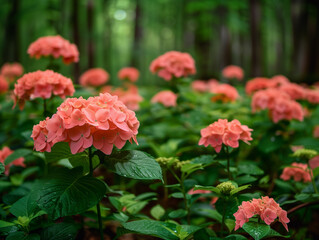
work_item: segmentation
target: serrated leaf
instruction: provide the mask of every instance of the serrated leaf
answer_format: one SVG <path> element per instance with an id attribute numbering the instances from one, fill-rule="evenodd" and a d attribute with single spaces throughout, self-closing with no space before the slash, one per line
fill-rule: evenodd
<path id="1" fill-rule="evenodd" d="M 50 240 L 70 240 L 75 239 L 76 235 L 77 235 L 78 229 L 77 225 L 69 223 L 65 223 L 64 222 L 56 224 L 55 224 L 48 227 L 44 229 L 43 230 L 41 234 L 41 239 Z"/>
<path id="2" fill-rule="evenodd" d="M 155 179 L 159 179 L 163 181 L 162 176 L 162 171 L 160 166 L 153 157 L 143 152 L 135 150 L 130 151 L 123 151 L 112 153 L 111 155 L 107 156 L 105 160 L 105 164 L 107 168 L 120 175 L 126 177 L 137 179 L 143 179 L 148 180 Z"/>
<path id="3" fill-rule="evenodd" d="M 91 176 L 82 176 L 82 168 L 75 168 L 70 170 L 63 168 L 58 170 L 59 172 L 55 173 L 53 178 L 46 181 L 42 184 L 41 189 L 37 190 L 38 197 L 37 202 L 40 208 L 46 211 L 54 220 L 60 217 L 73 215 L 81 213 L 97 204 L 103 197 L 107 190 L 105 183 Z"/>
<path id="4" fill-rule="evenodd" d="M 26 149 L 18 149 L 16 150 L 5 159 L 4 164 L 7 165 L 14 161 L 15 160 L 21 157 L 24 157 L 32 153 L 32 150 Z"/>
<path id="5" fill-rule="evenodd" d="M 168 216 L 171 218 L 182 218 L 186 216 L 187 215 L 187 211 L 184 209 L 177 209 L 179 210 L 175 210 L 169 213 Z"/>
<path id="6" fill-rule="evenodd" d="M 150 212 L 151 215 L 157 220 L 159 220 L 165 213 L 165 209 L 161 206 L 158 204 L 152 208 Z"/>
<path id="7" fill-rule="evenodd" d="M 171 223 L 151 220 L 137 220 L 139 221 L 135 221 L 124 223 L 123 226 L 124 228 L 133 232 L 158 237 L 162 239 L 169 240 L 176 240 L 180 239 L 176 236 L 172 234 L 172 232 L 176 231 L 176 225 Z"/>
<path id="8" fill-rule="evenodd" d="M 253 222 L 248 222 L 244 224 L 242 228 L 251 236 L 256 240 L 259 240 L 266 236 L 270 231 L 270 226 L 265 224 Z"/>

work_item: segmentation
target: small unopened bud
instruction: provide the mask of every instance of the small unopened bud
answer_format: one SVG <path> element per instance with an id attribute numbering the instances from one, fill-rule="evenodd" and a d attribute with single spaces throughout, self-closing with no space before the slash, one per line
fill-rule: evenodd
<path id="1" fill-rule="evenodd" d="M 230 195 L 230 192 L 235 189 L 236 189 L 236 188 L 235 184 L 234 186 L 232 182 L 228 181 L 227 182 L 219 183 L 221 184 L 217 185 L 217 187 L 223 195 Z"/>
<path id="2" fill-rule="evenodd" d="M 313 158 L 314 157 L 318 155 L 318 152 L 314 150 L 308 149 L 300 149 L 296 151 L 295 151 L 292 156 L 295 157 L 296 157 L 308 160 Z"/>

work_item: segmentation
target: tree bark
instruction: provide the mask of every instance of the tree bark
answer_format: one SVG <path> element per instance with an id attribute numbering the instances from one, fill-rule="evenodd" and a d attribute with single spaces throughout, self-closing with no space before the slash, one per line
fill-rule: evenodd
<path id="1" fill-rule="evenodd" d="M 131 66 L 138 67 L 138 64 L 140 52 L 140 47 L 143 35 L 143 30 L 141 24 L 141 20 L 142 16 L 141 9 L 141 2 L 140 0 L 136 0 L 135 3 L 136 3 L 135 8 L 135 17 L 134 34 L 133 47 L 132 51 L 131 62 L 130 61 Z"/>
<path id="2" fill-rule="evenodd" d="M 94 0 L 89 0 L 87 6 L 87 23 L 89 40 L 88 43 L 88 69 L 94 67 L 94 53 L 93 34 L 93 20 Z"/>
<path id="3" fill-rule="evenodd" d="M 72 15 L 73 29 L 73 39 L 74 43 L 77 47 L 80 52 L 80 39 L 79 35 L 78 16 L 78 5 L 79 1 L 77 0 L 73 0 L 72 5 L 73 5 L 72 9 L 73 9 Z M 78 83 L 79 78 L 80 74 L 80 69 L 79 62 L 75 63 L 74 62 L 74 67 L 73 71 L 74 75 L 74 79 L 75 83 Z M 80 54 L 80 58 L 82 57 Z"/>

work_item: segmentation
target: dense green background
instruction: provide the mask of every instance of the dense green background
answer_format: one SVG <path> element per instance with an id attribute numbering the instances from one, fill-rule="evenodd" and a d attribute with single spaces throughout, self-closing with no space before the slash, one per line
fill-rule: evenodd
<path id="1" fill-rule="evenodd" d="M 116 72 L 124 66 L 134 66 L 141 70 L 141 78 L 139 83 L 143 85 L 160 83 L 159 79 L 151 74 L 148 69 L 151 61 L 168 50 L 176 50 L 188 52 L 195 58 L 198 73 L 195 77 L 201 79 L 218 78 L 221 70 L 225 65 L 234 64 L 244 67 L 248 77 L 281 74 L 287 75 L 291 80 L 311 83 L 318 80 L 319 72 L 319 1 L 313 0 L 151 0 L 0 0 L 0 35 L 0 64 L 10 61 L 20 61 L 28 71 L 46 68 L 46 62 L 30 59 L 26 52 L 30 43 L 42 36 L 59 34 L 78 45 L 80 53 L 80 63 L 61 68 L 62 73 L 77 81 L 79 74 L 91 67 L 103 67 L 110 73 L 112 83 L 116 85 Z"/>

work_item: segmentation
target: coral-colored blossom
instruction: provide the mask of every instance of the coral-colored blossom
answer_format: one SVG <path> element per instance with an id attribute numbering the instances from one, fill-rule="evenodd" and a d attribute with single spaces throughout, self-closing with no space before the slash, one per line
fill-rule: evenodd
<path id="1" fill-rule="evenodd" d="M 1 71 L 1 75 L 2 75 L 8 80 L 11 82 L 17 77 L 18 77 L 23 74 L 23 68 L 21 64 L 16 62 L 14 63 L 6 63 L 2 66 Z"/>
<path id="2" fill-rule="evenodd" d="M 105 86 L 107 87 L 102 88 L 101 92 L 103 93 L 106 92 L 111 93 L 109 94 L 114 95 L 118 96 L 119 100 L 123 102 L 130 110 L 134 111 L 139 110 L 139 104 L 142 100 L 143 102 L 143 97 L 139 95 L 137 87 L 133 85 L 129 85 L 127 89 L 121 88 L 115 88 L 115 89 L 110 86 Z"/>
<path id="3" fill-rule="evenodd" d="M 167 107 L 174 107 L 178 104 L 176 102 L 177 100 L 177 95 L 171 91 L 167 90 L 159 92 L 151 99 L 152 104 L 153 103 L 160 103 Z"/>
<path id="4" fill-rule="evenodd" d="M 267 196 L 260 199 L 253 199 L 249 201 L 243 201 L 239 207 L 237 212 L 233 214 L 236 220 L 235 231 L 244 225 L 251 218 L 256 215 L 259 215 L 261 219 L 269 226 L 278 217 L 279 220 L 283 225 L 288 232 L 288 228 L 287 223 L 291 222 L 287 217 L 287 212 L 280 207 L 278 203 L 276 203 L 274 199 Z"/>
<path id="5" fill-rule="evenodd" d="M 82 98 L 68 98 L 57 108 L 57 113 L 43 121 L 33 127 L 32 137 L 34 141 L 34 148 L 38 151 L 44 152 L 45 151 L 50 152 L 53 145 L 58 142 L 68 142 L 72 153 L 73 154 L 83 151 L 93 145 L 96 148 L 108 155 L 112 152 L 113 145 L 120 149 L 125 145 L 126 141 L 130 141 L 134 140 L 137 144 L 136 136 L 138 132 L 139 122 L 136 117 L 134 112 L 130 110 L 119 100 L 117 96 L 113 96 L 108 93 L 101 94 L 96 97 L 91 97 L 87 100 Z"/>
<path id="6" fill-rule="evenodd" d="M 310 103 L 315 104 L 319 104 L 319 88 L 317 89 L 306 89 L 305 92 L 305 99 Z"/>
<path id="7" fill-rule="evenodd" d="M 319 167 L 319 155 L 316 156 L 309 160 L 309 165 L 311 169 L 315 169 L 315 168 Z"/>
<path id="8" fill-rule="evenodd" d="M 314 127 L 313 134 L 314 139 L 315 138 L 319 138 L 319 125 L 317 125 Z"/>
<path id="9" fill-rule="evenodd" d="M 223 69 L 222 74 L 225 78 L 229 79 L 233 79 L 242 80 L 244 76 L 244 72 L 243 69 L 238 66 L 233 65 L 229 65 Z"/>
<path id="10" fill-rule="evenodd" d="M 236 88 L 228 84 L 217 84 L 219 85 L 211 86 L 210 88 L 210 92 L 216 94 L 216 95 L 212 97 L 212 101 L 217 101 L 219 100 L 223 102 L 232 102 L 236 101 L 239 97 L 239 96 L 238 92 Z"/>
<path id="11" fill-rule="evenodd" d="M 109 75 L 104 69 L 100 68 L 93 68 L 88 70 L 82 74 L 79 81 L 82 86 L 93 86 L 95 87 L 100 86 L 106 83 L 109 79 Z"/>
<path id="12" fill-rule="evenodd" d="M 211 124 L 207 127 L 201 130 L 201 138 L 198 145 L 204 145 L 206 148 L 209 144 L 214 148 L 217 153 L 219 153 L 222 147 L 222 143 L 233 148 L 237 148 L 239 145 L 239 140 L 241 140 L 248 144 L 250 143 L 248 141 L 254 140 L 251 137 L 251 133 L 252 129 L 249 128 L 245 125 L 241 125 L 241 123 L 236 119 L 230 122 L 226 119 L 219 119 L 219 120 Z"/>
<path id="13" fill-rule="evenodd" d="M 25 167 L 24 160 L 26 160 L 22 157 L 21 157 L 12 161 L 12 162 L 5 166 L 5 174 L 7 175 L 9 174 L 9 170 L 12 165 Z M 13 153 L 13 151 L 8 147 L 6 146 L 1 149 L 3 150 L 0 150 L 0 162 L 4 164 L 5 161 L 7 157 Z"/>
<path id="14" fill-rule="evenodd" d="M 309 169 L 308 168 L 307 164 L 293 162 L 290 167 L 285 167 L 280 177 L 282 179 L 286 181 L 290 180 L 292 178 L 296 181 L 310 182 L 311 180 L 311 170 Z"/>
<path id="15" fill-rule="evenodd" d="M 253 95 L 251 104 L 253 112 L 260 110 L 269 109 L 269 113 L 272 120 L 276 123 L 283 119 L 288 120 L 296 119 L 302 122 L 304 117 L 304 112 L 302 106 L 297 102 L 291 99 L 289 95 L 279 90 L 280 89 L 270 88 L 271 89 L 261 90 L 257 92 Z"/>
<path id="16" fill-rule="evenodd" d="M 5 93 L 7 92 L 9 88 L 9 84 L 4 77 L 5 76 L 0 75 L 0 94 Z"/>
<path id="17" fill-rule="evenodd" d="M 288 83 L 281 85 L 279 88 L 279 90 L 284 92 L 288 94 L 289 95 L 291 99 L 296 100 L 300 99 L 304 99 L 306 95 L 305 89 L 301 86 L 297 84 L 293 83 Z"/>
<path id="18" fill-rule="evenodd" d="M 51 70 L 42 71 L 38 70 L 38 71 L 30 73 L 25 74 L 19 79 L 18 79 L 14 90 L 15 104 L 18 103 L 21 110 L 23 108 L 26 100 L 31 100 L 37 98 L 49 99 L 52 95 L 56 95 L 64 99 L 67 96 L 72 96 L 75 90 L 71 79 L 67 78 L 60 74 L 56 73 Z"/>
<path id="19" fill-rule="evenodd" d="M 189 75 L 195 74 L 196 72 L 195 64 L 194 60 L 188 53 L 184 53 L 176 51 L 170 51 L 160 56 L 154 60 L 152 62 L 150 66 L 150 71 L 153 73 L 158 73 L 158 76 L 162 78 L 167 81 L 169 81 L 174 77 L 179 78 L 183 76 L 186 77 Z"/>
<path id="20" fill-rule="evenodd" d="M 204 81 L 200 80 L 196 80 L 192 82 L 191 87 L 194 91 L 199 92 L 206 92 L 208 89 L 208 84 Z"/>
<path id="21" fill-rule="evenodd" d="M 133 67 L 124 67 L 126 68 L 122 68 L 118 73 L 118 78 L 122 80 L 127 80 L 131 82 L 135 82 L 137 81 L 139 77 L 139 73 L 138 69 L 137 69 Z"/>
<path id="22" fill-rule="evenodd" d="M 35 42 L 31 43 L 27 51 L 30 56 L 38 59 L 42 56 L 51 56 L 55 58 L 63 57 L 62 58 L 64 63 L 67 64 L 74 62 L 78 62 L 79 60 L 79 53 L 77 48 L 75 44 L 72 44 L 67 40 L 58 35 L 56 36 L 47 36 L 38 38 Z"/>

